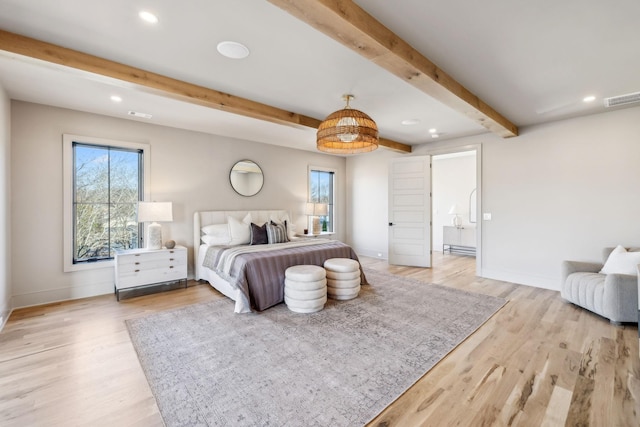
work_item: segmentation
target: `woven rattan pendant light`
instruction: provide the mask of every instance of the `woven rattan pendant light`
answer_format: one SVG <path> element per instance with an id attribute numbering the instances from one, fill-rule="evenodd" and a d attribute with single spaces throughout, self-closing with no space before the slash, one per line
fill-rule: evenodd
<path id="1" fill-rule="evenodd" d="M 320 151 L 337 154 L 352 154 L 368 152 L 372 151 L 378 148 L 378 131 L 376 123 L 366 114 L 358 110 L 353 109 L 348 105 L 354 95 L 344 95 L 346 105 L 344 109 L 336 111 L 328 116 L 319 126 L 317 132 L 317 149 Z"/>

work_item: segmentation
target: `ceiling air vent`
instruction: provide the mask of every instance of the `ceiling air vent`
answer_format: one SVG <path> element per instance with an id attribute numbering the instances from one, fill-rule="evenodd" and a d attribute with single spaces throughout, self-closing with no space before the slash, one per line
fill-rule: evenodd
<path id="1" fill-rule="evenodd" d="M 604 107 L 612 107 L 640 102 L 640 92 L 623 95 L 607 98 L 604 99 Z"/>
<path id="2" fill-rule="evenodd" d="M 133 111 L 128 111 L 128 114 L 133 116 L 147 119 L 151 119 L 152 117 L 152 115 L 151 114 Z"/>

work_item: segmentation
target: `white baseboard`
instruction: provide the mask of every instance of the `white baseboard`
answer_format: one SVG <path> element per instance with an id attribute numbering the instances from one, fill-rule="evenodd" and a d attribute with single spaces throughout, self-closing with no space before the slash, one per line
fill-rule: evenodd
<path id="1" fill-rule="evenodd" d="M 372 250 L 364 249 L 360 249 L 354 248 L 354 251 L 359 255 L 373 258 L 384 259 L 388 259 L 388 255 L 387 252 L 383 252 Z"/>
<path id="2" fill-rule="evenodd" d="M 69 287 L 40 291 L 24 294 L 20 294 L 12 296 L 12 305 L 13 309 L 22 308 L 57 302 L 72 300 L 109 294 L 113 294 L 115 300 L 114 285 L 112 281 L 89 285 L 85 285 L 76 287 Z M 188 275 L 187 280 L 193 280 L 193 275 Z M 6 322 L 6 318 L 3 320 Z"/>
<path id="3" fill-rule="evenodd" d="M 14 309 L 40 305 L 44 304 L 90 297 L 114 293 L 114 286 L 112 281 L 95 284 L 46 290 L 23 294 L 12 295 L 12 306 Z"/>
<path id="4" fill-rule="evenodd" d="M 559 279 L 555 279 L 547 277 L 534 276 L 513 272 L 482 268 L 482 277 L 497 280 L 518 284 L 551 290 L 560 291 L 560 286 Z"/>

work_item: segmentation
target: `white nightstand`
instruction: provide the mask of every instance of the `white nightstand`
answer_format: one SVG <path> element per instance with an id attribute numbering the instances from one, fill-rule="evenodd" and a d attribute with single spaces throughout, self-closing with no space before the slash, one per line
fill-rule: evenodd
<path id="1" fill-rule="evenodd" d="M 115 255 L 115 291 L 118 302 L 120 290 L 129 289 L 169 282 L 184 281 L 186 288 L 187 284 L 187 248 L 182 246 L 177 246 L 172 249 L 163 248 L 158 250 L 140 249 L 117 251 Z"/>
<path id="2" fill-rule="evenodd" d="M 305 239 L 326 238 L 331 238 L 331 236 L 335 233 L 329 232 L 324 232 L 320 234 L 306 234 L 296 233 L 295 236 L 297 238 Z"/>

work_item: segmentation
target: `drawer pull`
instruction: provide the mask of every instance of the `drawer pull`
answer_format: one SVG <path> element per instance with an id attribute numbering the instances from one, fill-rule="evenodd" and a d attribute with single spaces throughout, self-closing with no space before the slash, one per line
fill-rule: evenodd
<path id="1" fill-rule="evenodd" d="M 172 269 L 175 267 L 173 266 L 168 267 L 171 269 Z"/>
<path id="2" fill-rule="evenodd" d="M 134 256 L 138 257 L 141 255 L 139 254 L 134 254 Z"/>
<path id="3" fill-rule="evenodd" d="M 139 265 L 140 263 L 139 262 L 135 262 L 135 265 Z"/>
<path id="4" fill-rule="evenodd" d="M 137 269 L 133 271 L 136 272 L 136 273 L 140 271 L 141 270 Z"/>
<path id="5" fill-rule="evenodd" d="M 172 250 L 168 251 L 171 253 L 174 253 L 174 251 Z"/>
<path id="6" fill-rule="evenodd" d="M 174 261 L 174 258 L 171 258 L 168 260 L 173 261 Z"/>

